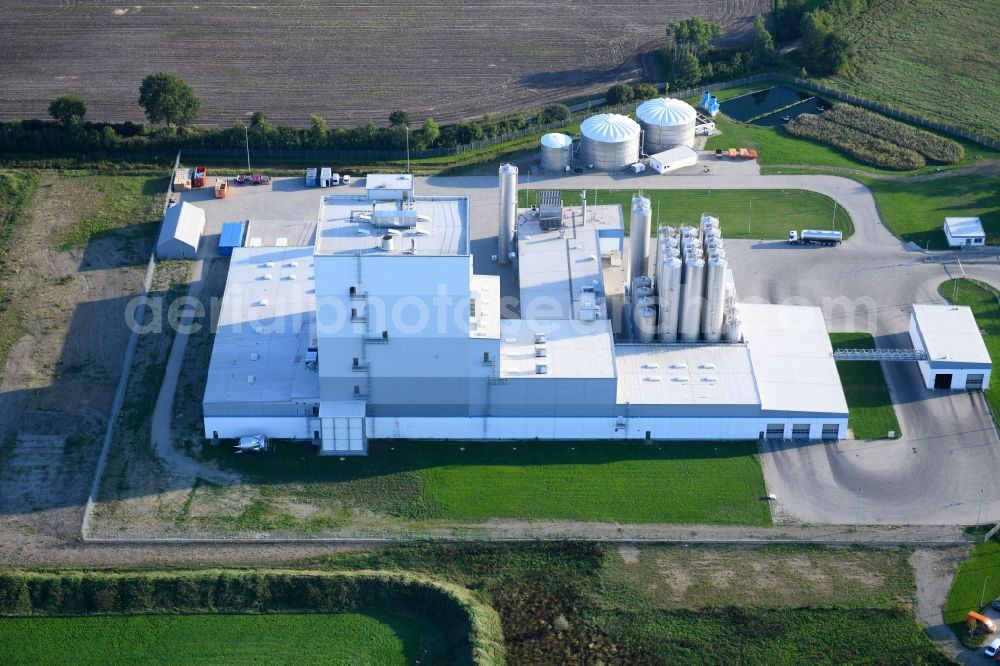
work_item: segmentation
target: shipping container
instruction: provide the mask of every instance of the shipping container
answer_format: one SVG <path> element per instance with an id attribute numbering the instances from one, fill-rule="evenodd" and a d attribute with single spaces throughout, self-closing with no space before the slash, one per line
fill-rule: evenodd
<path id="1" fill-rule="evenodd" d="M 219 242 L 219 252 L 220 256 L 231 256 L 234 248 L 243 246 L 247 227 L 247 222 L 227 222 L 223 224 Z"/>

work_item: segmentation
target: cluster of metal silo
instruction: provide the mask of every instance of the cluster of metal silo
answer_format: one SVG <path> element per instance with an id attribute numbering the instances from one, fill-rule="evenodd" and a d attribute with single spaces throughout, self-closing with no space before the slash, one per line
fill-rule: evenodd
<path id="1" fill-rule="evenodd" d="M 682 100 L 669 98 L 653 98 L 639 105 L 636 110 L 636 116 L 643 133 L 643 149 L 645 153 L 651 155 L 680 146 L 693 147 L 697 114 L 694 108 Z"/>
<path id="2" fill-rule="evenodd" d="M 706 342 L 741 342 L 742 330 L 732 272 L 728 267 L 719 219 L 708 215 L 703 215 L 697 226 L 661 227 L 657 230 L 652 276 L 656 308 L 649 313 L 649 278 L 644 274 L 631 279 L 635 339 L 641 342 L 683 343 Z M 654 326 L 655 336 L 650 335 L 650 326 Z"/>
<path id="3" fill-rule="evenodd" d="M 641 129 L 638 123 L 626 116 L 615 114 L 599 114 L 588 118 L 581 123 L 580 161 L 598 170 L 613 171 L 626 169 L 639 160 L 639 145 Z"/>

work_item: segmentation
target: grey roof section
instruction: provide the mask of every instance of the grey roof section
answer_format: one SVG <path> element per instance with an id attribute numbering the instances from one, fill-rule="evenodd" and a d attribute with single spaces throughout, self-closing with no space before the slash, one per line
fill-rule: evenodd
<path id="1" fill-rule="evenodd" d="M 959 364 L 970 364 L 974 366 L 989 367 L 992 362 L 971 309 L 967 306 L 915 304 L 912 308 L 916 326 L 931 364 L 936 367 Z"/>
<path id="2" fill-rule="evenodd" d="M 326 195 L 321 201 L 316 239 L 316 255 L 358 254 L 375 255 L 383 254 L 431 256 L 468 256 L 470 252 L 468 198 L 463 196 L 420 196 L 406 202 L 391 200 L 372 200 L 362 195 Z M 376 225 L 374 219 L 383 216 L 410 216 L 412 226 L 395 229 L 394 249 L 390 252 L 383 251 L 380 246 L 382 236 L 390 232 L 390 228 Z"/>
<path id="3" fill-rule="evenodd" d="M 618 378 L 617 404 L 703 405 L 750 405 L 759 406 L 760 402 L 747 347 L 742 344 L 658 344 L 654 345 L 618 344 L 615 349 Z"/>
<path id="4" fill-rule="evenodd" d="M 501 321 L 500 376 L 507 378 L 521 377 L 554 378 L 613 378 L 615 374 L 613 334 L 610 320 L 587 322 L 561 319 L 545 320 L 534 319 L 530 320 L 512 319 Z M 543 374 L 538 373 L 538 366 L 546 366 Z"/>
<path id="5" fill-rule="evenodd" d="M 413 176 L 410 174 L 367 174 L 365 184 L 367 190 L 413 190 Z"/>
<path id="6" fill-rule="evenodd" d="M 204 400 L 205 404 L 303 401 L 312 402 L 319 400 L 318 373 L 306 366 L 307 349 L 315 344 L 315 297 L 312 247 L 290 247 L 286 248 L 234 248 L 211 357 Z"/>
<path id="7" fill-rule="evenodd" d="M 749 351 L 762 409 L 766 411 L 797 412 L 847 415 L 848 409 L 836 364 L 832 357 L 832 346 L 820 307 L 740 303 L 740 311 L 744 335 Z"/>
<path id="8" fill-rule="evenodd" d="M 518 231 L 518 261 L 521 315 L 525 318 L 556 319 L 580 319 L 584 309 L 589 307 L 588 299 L 594 300 L 598 318 L 606 315 L 602 266 L 602 247 L 597 234 L 601 231 L 621 231 L 623 225 L 620 206 L 587 206 L 587 221 L 583 221 L 581 206 L 562 208 L 562 228 L 542 230 L 538 216 L 529 209 L 519 210 Z M 592 297 L 582 291 L 585 287 L 594 289 L 596 297 Z"/>
<path id="9" fill-rule="evenodd" d="M 163 258 L 194 258 L 205 226 L 205 210 L 184 201 L 168 207 L 164 215 L 160 233 L 157 243 L 157 255 Z"/>

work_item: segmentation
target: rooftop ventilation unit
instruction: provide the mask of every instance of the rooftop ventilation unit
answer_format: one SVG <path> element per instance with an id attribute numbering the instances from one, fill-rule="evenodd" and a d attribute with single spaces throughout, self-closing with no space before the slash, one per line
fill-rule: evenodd
<path id="1" fill-rule="evenodd" d="M 644 369 L 657 369 L 659 368 L 659 364 L 657 363 L 645 363 L 640 366 Z"/>
<path id="2" fill-rule="evenodd" d="M 715 369 L 716 365 L 713 363 L 706 362 L 699 365 L 698 367 L 702 369 Z"/>
<path id="3" fill-rule="evenodd" d="M 672 378 L 673 383 L 674 382 L 683 383 L 689 381 L 689 377 L 687 376 L 677 376 Z"/>
<path id="4" fill-rule="evenodd" d="M 535 374 L 543 375 L 548 373 L 548 366 L 545 364 L 537 364 L 535 368 Z"/>
<path id="5" fill-rule="evenodd" d="M 547 340 L 546 333 L 536 333 L 534 337 L 534 341 L 536 345 L 545 344 Z"/>
<path id="6" fill-rule="evenodd" d="M 709 383 L 713 383 L 718 381 L 717 377 L 711 376 L 706 376 L 701 379 L 702 382 Z"/>
<path id="7" fill-rule="evenodd" d="M 537 358 L 547 357 L 547 350 L 543 347 L 536 347 L 534 353 Z"/>
<path id="8" fill-rule="evenodd" d="M 650 382 L 659 382 L 661 381 L 661 377 L 657 376 L 648 376 L 644 378 L 644 380 Z"/>

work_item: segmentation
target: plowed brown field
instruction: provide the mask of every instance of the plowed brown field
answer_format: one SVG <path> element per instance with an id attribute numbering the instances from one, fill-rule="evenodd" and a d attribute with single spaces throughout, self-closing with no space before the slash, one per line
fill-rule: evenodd
<path id="1" fill-rule="evenodd" d="M 136 98 L 142 77 L 164 69 L 190 82 L 203 102 L 201 123 L 226 125 L 254 111 L 262 111 L 276 123 L 302 126 L 312 112 L 325 116 L 331 125 L 355 125 L 372 120 L 382 124 L 392 109 L 406 109 L 418 120 L 431 115 L 442 122 L 489 112 L 504 113 L 599 90 L 638 73 L 637 55 L 665 39 L 665 24 L 697 14 L 723 23 L 731 37 L 747 31 L 755 14 L 769 11 L 770 0 L 635 0 L 620 3 L 573 0 L 373 0 L 369 2 L 318 0 L 234 2 L 131 0 L 135 5 L 99 0 L 5 0 L 0 8 L 0 119 L 46 117 L 49 101 L 71 90 L 86 99 L 91 120 L 143 120 Z"/>

